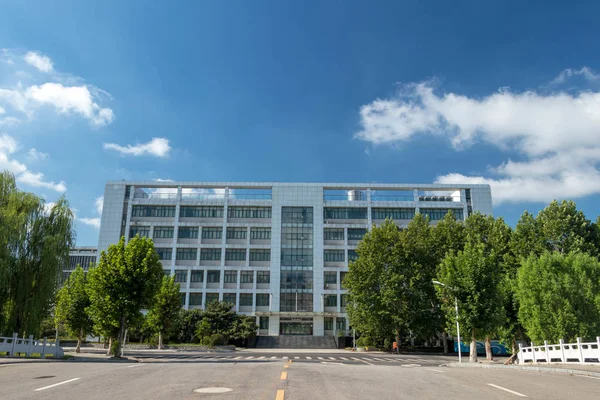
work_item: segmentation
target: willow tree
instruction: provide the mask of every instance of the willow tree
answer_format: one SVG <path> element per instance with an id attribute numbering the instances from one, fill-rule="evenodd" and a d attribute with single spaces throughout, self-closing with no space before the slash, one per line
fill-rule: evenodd
<path id="1" fill-rule="evenodd" d="M 0 332 L 8 334 L 16 331 L 19 335 L 38 334 L 43 320 L 47 316 L 53 300 L 62 268 L 68 263 L 70 249 L 74 242 L 73 222 L 74 216 L 64 196 L 58 199 L 48 211 L 43 199 L 31 193 L 21 191 L 17 188 L 14 175 L 8 172 L 0 173 Z"/>

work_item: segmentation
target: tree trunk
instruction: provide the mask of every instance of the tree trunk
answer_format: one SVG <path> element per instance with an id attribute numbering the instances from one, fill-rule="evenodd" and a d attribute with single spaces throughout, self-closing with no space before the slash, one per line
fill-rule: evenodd
<path id="1" fill-rule="evenodd" d="M 447 333 L 445 330 L 442 335 L 443 345 L 443 349 L 444 354 L 448 354 L 449 351 L 448 346 Z"/>
<path id="2" fill-rule="evenodd" d="M 125 316 L 122 316 L 121 319 L 120 323 L 120 327 L 117 341 L 117 345 L 116 345 L 114 350 L 113 357 L 117 358 L 121 357 L 121 351 L 123 343 L 125 331 Z"/>
<path id="3" fill-rule="evenodd" d="M 516 340 L 516 337 L 513 336 L 511 346 L 511 351 L 512 355 L 516 355 L 518 351 Z"/>
<path id="4" fill-rule="evenodd" d="M 491 345 L 491 339 L 489 335 L 486 335 L 485 340 L 486 359 L 489 361 L 492 361 L 493 359 L 493 355 Z"/>
<path id="5" fill-rule="evenodd" d="M 398 328 L 395 333 L 396 333 L 395 337 L 398 347 L 399 350 L 401 342 L 400 337 L 400 331 Z"/>
<path id="6" fill-rule="evenodd" d="M 472 362 L 476 362 L 478 361 L 477 356 L 477 347 L 476 330 L 472 329 L 471 341 L 470 350 L 470 354 L 469 361 Z M 460 350 L 460 343 L 459 345 L 459 352 Z"/>
<path id="7" fill-rule="evenodd" d="M 163 343 L 162 336 L 162 332 L 159 332 L 158 339 L 158 350 L 163 350 Z"/>
<path id="8" fill-rule="evenodd" d="M 80 353 L 81 344 L 82 340 L 83 333 L 83 329 L 81 329 L 78 336 L 77 344 L 76 349 L 76 353 Z"/>
<path id="9" fill-rule="evenodd" d="M 109 337 L 108 340 L 108 344 L 107 349 L 108 349 L 106 354 L 107 356 L 111 354 L 112 340 L 113 340 L 112 337 Z"/>

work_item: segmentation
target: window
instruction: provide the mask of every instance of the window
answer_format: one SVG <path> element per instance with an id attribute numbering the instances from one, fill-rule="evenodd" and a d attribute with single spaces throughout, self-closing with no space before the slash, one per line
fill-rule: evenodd
<path id="1" fill-rule="evenodd" d="M 226 238 L 229 239 L 246 239 L 247 235 L 247 228 L 241 227 L 228 227 L 227 230 Z"/>
<path id="2" fill-rule="evenodd" d="M 175 273 L 175 282 L 182 283 L 188 282 L 187 281 L 187 270 L 176 270 Z"/>
<path id="3" fill-rule="evenodd" d="M 133 205 L 132 210 L 132 217 L 146 217 L 167 218 L 171 218 L 175 217 L 175 206 L 162 206 L 140 205 Z"/>
<path id="4" fill-rule="evenodd" d="M 214 261 L 220 260 L 221 258 L 221 249 L 217 248 L 209 248 L 205 249 L 201 249 L 201 260 Z"/>
<path id="5" fill-rule="evenodd" d="M 336 329 L 339 331 L 345 331 L 346 329 L 346 320 L 345 318 L 337 317 L 336 320 Z"/>
<path id="6" fill-rule="evenodd" d="M 241 274 L 241 283 L 253 283 L 254 281 L 254 271 L 242 271 Z"/>
<path id="7" fill-rule="evenodd" d="M 367 229 L 365 228 L 349 228 L 348 231 L 348 240 L 351 241 L 357 241 L 362 240 L 363 236 L 367 233 Z"/>
<path id="8" fill-rule="evenodd" d="M 313 266 L 313 250 L 309 248 L 310 249 L 295 249 L 281 248 L 281 266 Z"/>
<path id="9" fill-rule="evenodd" d="M 340 274 L 340 282 L 343 290 L 345 288 L 344 281 L 345 278 L 348 272 L 346 271 L 341 271 Z"/>
<path id="10" fill-rule="evenodd" d="M 340 303 L 341 307 L 346 307 L 347 305 L 347 294 L 341 294 L 340 297 Z"/>
<path id="11" fill-rule="evenodd" d="M 138 235 L 141 237 L 150 237 L 150 231 L 149 227 L 131 227 L 130 230 L 130 238 L 132 238 Z"/>
<path id="12" fill-rule="evenodd" d="M 325 307 L 337 307 L 337 295 L 325 295 L 324 297 L 325 303 Z"/>
<path id="13" fill-rule="evenodd" d="M 180 217 L 185 218 L 223 218 L 223 207 L 217 206 L 180 206 Z"/>
<path id="14" fill-rule="evenodd" d="M 163 274 L 166 276 L 170 276 L 170 270 L 168 269 L 163 269 Z"/>
<path id="15" fill-rule="evenodd" d="M 256 306 L 259 307 L 268 307 L 269 305 L 269 294 L 265 293 L 259 293 L 261 294 L 256 294 Z"/>
<path id="16" fill-rule="evenodd" d="M 253 304 L 253 294 L 249 293 L 241 293 L 239 296 L 239 303 L 240 307 L 245 306 L 252 306 Z"/>
<path id="17" fill-rule="evenodd" d="M 172 249 L 170 248 L 155 248 L 156 252 L 158 253 L 160 261 L 161 260 L 171 260 L 172 256 Z"/>
<path id="18" fill-rule="evenodd" d="M 189 296 L 189 305 L 192 306 L 197 306 L 202 305 L 202 293 L 190 293 Z"/>
<path id="19" fill-rule="evenodd" d="M 194 283 L 202 283 L 204 280 L 204 271 L 200 270 L 193 270 L 191 273 L 191 282 Z"/>
<path id="20" fill-rule="evenodd" d="M 270 249 L 250 249 L 250 261 L 270 261 L 271 255 Z"/>
<path id="21" fill-rule="evenodd" d="M 425 215 L 429 217 L 431 221 L 437 221 L 443 219 L 448 212 L 452 212 L 456 220 L 463 220 L 463 209 L 435 208 L 420 208 L 420 213 Z"/>
<path id="22" fill-rule="evenodd" d="M 207 274 L 207 282 L 210 283 L 219 283 L 220 281 L 220 271 L 216 270 L 209 270 Z"/>
<path id="23" fill-rule="evenodd" d="M 219 294 L 217 293 L 206 293 L 206 304 L 208 304 L 214 301 L 218 301 L 219 299 Z"/>
<path id="24" fill-rule="evenodd" d="M 205 239 L 222 239 L 222 235 L 223 229 L 220 227 L 203 227 L 202 230 L 202 238 Z"/>
<path id="25" fill-rule="evenodd" d="M 251 228 L 250 234 L 250 238 L 252 239 L 263 240 L 270 240 L 271 238 L 271 229 L 269 228 Z"/>
<path id="26" fill-rule="evenodd" d="M 257 283 L 260 284 L 269 284 L 270 282 L 270 272 L 268 271 L 257 271 Z"/>
<path id="27" fill-rule="evenodd" d="M 269 328 L 269 317 L 259 317 L 259 329 L 264 330 L 268 330 Z"/>
<path id="28" fill-rule="evenodd" d="M 358 258 L 358 253 L 354 250 L 348 250 L 348 261 L 356 261 Z"/>
<path id="29" fill-rule="evenodd" d="M 234 307 L 236 304 L 236 293 L 223 293 L 223 302 L 227 302 L 233 304 Z"/>
<path id="30" fill-rule="evenodd" d="M 367 219 L 367 208 L 334 208 L 328 207 L 324 209 L 324 220 L 346 219 Z"/>
<path id="31" fill-rule="evenodd" d="M 282 227 L 281 234 L 281 244 L 285 246 L 293 246 L 299 248 L 305 247 L 312 246 L 313 242 L 313 230 L 312 226 L 300 225 L 293 226 L 286 226 Z"/>
<path id="32" fill-rule="evenodd" d="M 337 284 L 337 273 L 334 271 L 325 271 L 324 274 L 324 283 L 327 284 Z"/>
<path id="33" fill-rule="evenodd" d="M 237 271 L 224 271 L 224 283 L 237 283 Z"/>
<path id="34" fill-rule="evenodd" d="M 313 207 L 282 207 L 282 223 L 307 224 L 313 224 Z"/>
<path id="35" fill-rule="evenodd" d="M 344 262 L 345 260 L 344 254 L 344 250 L 324 250 L 324 261 L 327 262 Z"/>
<path id="36" fill-rule="evenodd" d="M 176 252 L 176 260 L 184 260 L 188 261 L 190 260 L 195 261 L 197 258 L 197 249 L 195 248 L 178 248 Z"/>
<path id="37" fill-rule="evenodd" d="M 411 220 L 415 215 L 415 209 L 411 208 L 373 208 L 371 212 L 372 218 L 374 220 L 382 220 L 387 218 L 395 220 Z"/>
<path id="38" fill-rule="evenodd" d="M 293 271 L 285 270 L 281 271 L 280 287 L 281 289 L 302 290 L 312 290 L 313 284 L 313 270 L 291 270 Z"/>
<path id="39" fill-rule="evenodd" d="M 225 256 L 225 260 L 230 261 L 245 261 L 246 259 L 246 249 L 226 249 Z"/>
<path id="40" fill-rule="evenodd" d="M 155 227 L 154 230 L 153 234 L 153 238 L 157 239 L 166 238 L 173 238 L 174 227 Z"/>
<path id="41" fill-rule="evenodd" d="M 183 307 L 185 304 L 186 298 L 186 294 L 184 293 L 180 293 L 180 305 Z"/>
<path id="42" fill-rule="evenodd" d="M 232 206 L 228 208 L 227 217 L 230 218 L 271 218 L 271 207 L 261 207 L 239 206 Z"/>
<path id="43" fill-rule="evenodd" d="M 178 238 L 183 239 L 196 239 L 198 238 L 199 228 L 197 227 L 179 227 L 178 230 Z"/>
<path id="44" fill-rule="evenodd" d="M 324 330 L 329 331 L 333 331 L 333 318 L 329 317 L 325 317 L 324 320 Z"/>
<path id="45" fill-rule="evenodd" d="M 344 229 L 342 228 L 337 228 L 335 229 L 325 229 L 324 232 L 324 240 L 344 240 Z"/>

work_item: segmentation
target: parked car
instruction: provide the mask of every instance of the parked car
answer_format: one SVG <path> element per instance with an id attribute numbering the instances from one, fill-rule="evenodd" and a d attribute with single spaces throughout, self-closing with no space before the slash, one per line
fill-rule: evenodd
<path id="1" fill-rule="evenodd" d="M 491 340 L 492 355 L 509 355 L 510 353 L 509 349 L 504 344 L 497 340 Z M 477 341 L 477 354 L 485 355 L 485 342 L 481 341 Z M 463 342 L 461 344 L 461 353 L 470 353 L 470 342 L 467 343 Z M 455 340 L 454 345 L 454 351 L 457 352 L 458 350 L 458 344 Z"/>

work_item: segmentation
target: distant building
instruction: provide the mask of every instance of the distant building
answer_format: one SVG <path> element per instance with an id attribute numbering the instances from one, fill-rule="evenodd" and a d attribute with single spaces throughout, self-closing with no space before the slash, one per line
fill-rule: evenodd
<path id="1" fill-rule="evenodd" d="M 81 246 L 70 249 L 69 256 L 69 264 L 63 269 L 61 279 L 61 284 L 65 282 L 73 270 L 79 265 L 86 271 L 91 267 L 97 262 L 98 252 L 97 247 L 88 247 Z"/>
<path id="2" fill-rule="evenodd" d="M 475 210 L 487 215 L 493 213 L 490 185 L 291 183 L 273 183 L 255 182 L 233 183 L 132 181 L 111 181 L 106 184 L 98 250 L 105 250 L 124 236 L 128 240 L 136 235 L 152 238 L 166 274 L 174 275 L 181 288 L 181 304 L 185 309 L 199 308 L 216 299 L 233 303 L 237 312 L 256 316 L 260 335 L 334 335 L 349 329 L 346 308 L 346 291 L 342 284 L 350 262 L 357 258 L 356 246 L 372 224 L 378 225 L 390 217 L 400 226 L 406 226 L 417 212 L 428 215 L 434 224 L 450 211 L 462 221 Z"/>

